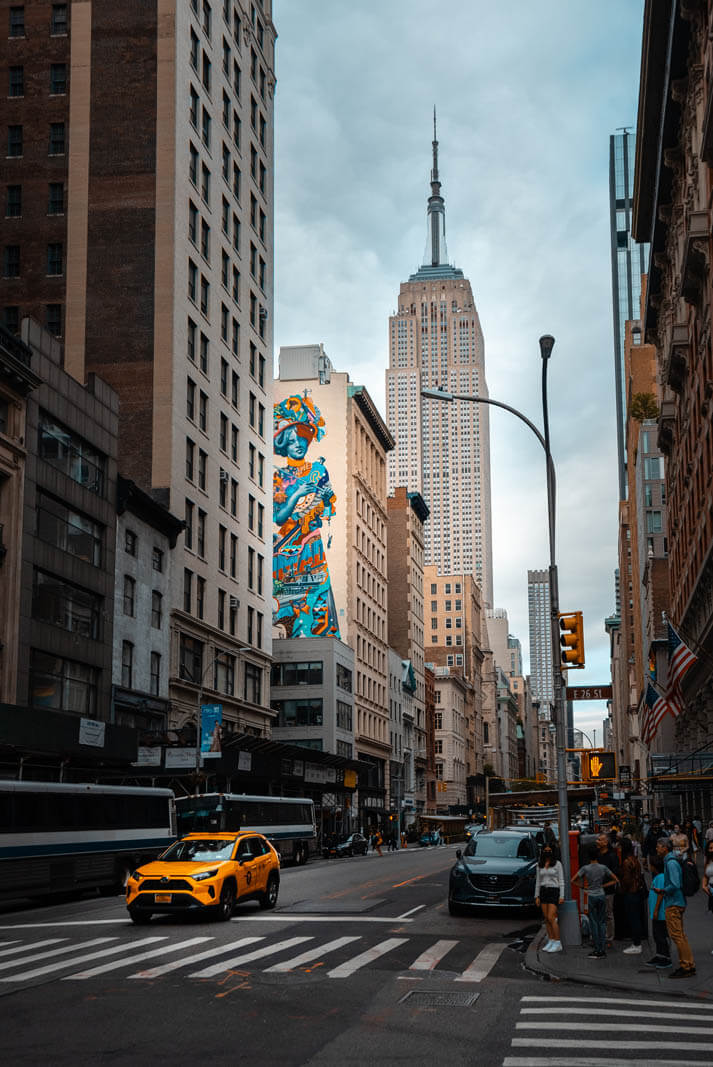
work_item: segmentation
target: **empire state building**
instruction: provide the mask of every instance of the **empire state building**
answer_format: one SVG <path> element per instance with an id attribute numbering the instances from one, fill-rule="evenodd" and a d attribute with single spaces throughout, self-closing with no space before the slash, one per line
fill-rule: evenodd
<path id="1" fill-rule="evenodd" d="M 389 493 L 399 485 L 421 493 L 431 512 L 425 527 L 425 563 L 436 567 L 439 575 L 472 575 L 480 586 L 485 605 L 492 606 L 492 542 L 489 426 L 489 406 L 463 401 L 446 402 L 421 398 L 421 389 L 439 387 L 449 392 L 488 397 L 484 363 L 484 339 L 471 287 L 463 272 L 447 261 L 445 209 L 438 169 L 438 144 L 434 111 L 433 163 L 427 212 L 427 241 L 423 264 L 400 287 L 397 311 L 389 319 L 389 367 L 386 373 L 387 424 L 397 444 L 388 457 Z"/>

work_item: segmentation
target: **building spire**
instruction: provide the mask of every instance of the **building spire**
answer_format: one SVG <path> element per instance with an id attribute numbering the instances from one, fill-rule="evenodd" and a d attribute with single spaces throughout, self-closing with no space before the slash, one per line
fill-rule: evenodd
<path id="1" fill-rule="evenodd" d="M 445 210 L 438 170 L 438 147 L 436 113 L 436 108 L 434 104 L 433 115 L 433 140 L 432 144 L 433 162 L 431 173 L 431 194 L 428 201 L 428 213 L 427 222 L 428 232 L 426 252 L 424 258 L 424 266 L 432 266 L 447 265 L 448 261 L 445 234 Z"/>

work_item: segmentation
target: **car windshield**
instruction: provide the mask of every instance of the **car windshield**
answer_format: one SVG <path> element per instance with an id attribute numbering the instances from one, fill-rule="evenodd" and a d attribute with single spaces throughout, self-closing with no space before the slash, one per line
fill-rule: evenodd
<path id="1" fill-rule="evenodd" d="M 529 859 L 533 857 L 532 845 L 530 839 L 500 834 L 479 834 L 471 840 L 466 849 L 466 855 L 485 858 L 495 857 Z"/>
<path id="2" fill-rule="evenodd" d="M 163 862 L 209 862 L 219 860 L 226 860 L 230 858 L 235 842 L 231 840 L 221 839 L 202 839 L 200 840 L 185 840 L 179 841 L 170 846 L 160 858 Z"/>

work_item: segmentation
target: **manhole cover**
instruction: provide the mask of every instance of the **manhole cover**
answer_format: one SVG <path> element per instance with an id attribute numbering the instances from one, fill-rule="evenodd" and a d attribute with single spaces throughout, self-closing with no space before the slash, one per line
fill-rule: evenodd
<path id="1" fill-rule="evenodd" d="M 401 999 L 401 1003 L 408 1000 L 410 1004 L 419 1007 L 468 1007 L 475 1003 L 480 994 L 476 992 L 434 992 L 415 990 L 411 990 Z"/>

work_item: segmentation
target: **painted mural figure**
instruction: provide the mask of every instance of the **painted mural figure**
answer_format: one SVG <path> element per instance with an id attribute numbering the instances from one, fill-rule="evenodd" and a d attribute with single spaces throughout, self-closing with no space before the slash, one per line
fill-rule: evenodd
<path id="1" fill-rule="evenodd" d="M 273 622 L 284 629 L 286 637 L 340 636 L 323 539 L 323 522 L 329 523 L 335 512 L 336 499 L 322 456 L 311 463 L 305 458 L 310 444 L 325 435 L 325 423 L 318 408 L 308 397 L 294 395 L 274 406 L 274 453 L 284 459 L 285 466 L 275 466 L 273 486 L 273 518 L 278 530 L 273 539 L 273 585 L 274 607 Z"/>

